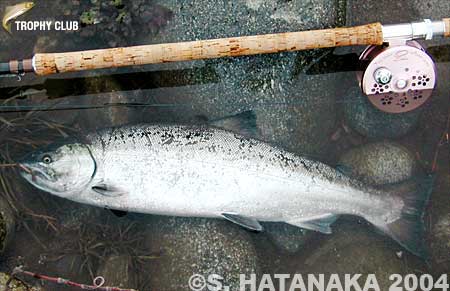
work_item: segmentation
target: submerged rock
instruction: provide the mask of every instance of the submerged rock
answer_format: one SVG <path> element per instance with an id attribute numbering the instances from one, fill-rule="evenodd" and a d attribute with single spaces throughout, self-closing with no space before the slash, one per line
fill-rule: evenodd
<path id="1" fill-rule="evenodd" d="M 450 186 L 450 176 L 449 172 L 444 174 L 438 174 L 434 187 L 431 204 L 432 206 L 429 212 L 431 218 L 430 220 L 432 224 L 430 231 L 431 254 L 434 261 L 437 265 L 437 269 L 439 269 L 443 272 L 448 273 L 450 270 L 450 263 L 449 265 L 450 257 L 450 206 L 448 197 Z"/>
<path id="2" fill-rule="evenodd" d="M 254 109 L 257 116 L 258 129 L 261 135 L 261 138 L 289 150 L 305 156 L 309 155 L 313 158 L 324 153 L 330 144 L 329 139 L 335 126 L 336 112 L 334 93 L 334 77 L 325 75 L 307 76 L 302 75 L 297 78 L 294 84 L 289 88 L 284 88 L 285 92 L 274 93 L 274 97 L 265 99 L 266 104 L 258 106 Z M 287 98 L 283 101 L 280 96 Z"/>
<path id="3" fill-rule="evenodd" d="M 361 91 L 359 87 L 355 88 L 352 88 L 347 95 L 343 104 L 345 119 L 350 126 L 360 134 L 374 139 L 381 138 L 397 138 L 405 135 L 415 128 L 418 122 L 422 110 L 419 108 L 409 112 L 398 114 L 393 114 L 384 112 L 376 108 Z"/>
<path id="4" fill-rule="evenodd" d="M 2 198 L 0 198 L 0 254 L 4 252 L 8 245 L 11 241 L 14 234 L 15 226 L 15 220 L 14 215 L 10 207 L 6 201 Z"/>
<path id="5" fill-rule="evenodd" d="M 133 103 L 133 97 L 125 92 L 121 92 L 121 85 L 111 76 L 95 76 L 85 78 L 84 86 L 86 92 L 89 92 L 88 95 L 78 97 L 85 106 L 104 106 L 103 108 L 92 110 L 84 110 L 80 112 L 79 119 L 82 128 L 101 128 L 113 126 L 117 126 L 132 123 L 138 119 L 139 115 L 133 107 L 121 106 L 119 105 L 123 103 Z"/>
<path id="6" fill-rule="evenodd" d="M 151 261 L 148 265 L 148 277 L 150 281 L 149 289 L 170 290 L 189 290 L 188 283 L 190 277 L 194 274 L 199 274 L 205 276 L 216 274 L 224 278 L 223 284 L 229 286 L 231 291 L 239 288 L 239 274 L 249 274 L 258 272 L 257 256 L 249 234 L 243 229 L 226 221 L 211 219 L 155 217 L 149 225 L 147 239 L 147 243 L 153 250 L 160 250 L 162 254 L 160 258 Z"/>
<path id="7" fill-rule="evenodd" d="M 308 241 L 311 236 L 311 232 L 307 230 L 294 226 L 284 223 L 280 223 L 264 222 L 264 230 L 265 232 L 275 244 L 280 249 L 290 253 L 294 253 L 300 250 L 302 246 L 308 243 Z"/>
<path id="8" fill-rule="evenodd" d="M 72 254 L 70 253 L 63 256 L 54 263 L 50 262 L 49 266 L 53 266 L 57 273 L 58 277 L 66 278 L 76 282 L 88 282 L 92 280 L 90 276 L 89 271 L 82 267 L 85 259 L 82 255 L 78 254 Z M 49 245 L 53 251 L 61 252 L 65 249 L 60 248 L 62 247 L 56 244 L 59 242 L 50 242 Z M 62 241 L 62 239 L 58 237 L 58 241 Z"/>
<path id="9" fill-rule="evenodd" d="M 389 279 L 390 274 L 407 274 L 412 271 L 404 261 L 396 256 L 396 252 L 405 252 L 401 247 L 397 245 L 390 239 L 372 232 L 367 228 L 362 225 L 347 225 L 334 228 L 332 236 L 323 243 L 310 255 L 304 261 L 305 265 L 300 272 L 311 274 L 325 274 L 326 278 L 333 274 L 338 274 L 342 283 L 344 279 L 345 274 L 364 274 L 359 281 L 361 285 L 366 279 L 367 274 L 375 274 L 381 290 L 388 290 L 392 283 Z"/>
<path id="10" fill-rule="evenodd" d="M 439 219 L 434 226 L 432 231 L 434 239 L 432 243 L 435 258 L 438 262 L 450 260 L 450 214 L 447 214 Z"/>
<path id="11" fill-rule="evenodd" d="M 411 178 L 417 170 L 417 163 L 413 154 L 406 148 L 398 144 L 391 142 L 380 142 L 368 144 L 354 148 L 343 154 L 339 160 L 339 165 L 345 173 L 372 185 L 380 185 L 400 182 Z"/>
<path id="12" fill-rule="evenodd" d="M 105 286 L 112 286 L 122 288 L 135 288 L 137 283 L 135 275 L 130 271 L 130 266 L 131 258 L 125 255 L 119 256 L 112 256 L 108 257 L 100 267 L 97 272 L 97 276 L 102 276 L 105 280 Z"/>

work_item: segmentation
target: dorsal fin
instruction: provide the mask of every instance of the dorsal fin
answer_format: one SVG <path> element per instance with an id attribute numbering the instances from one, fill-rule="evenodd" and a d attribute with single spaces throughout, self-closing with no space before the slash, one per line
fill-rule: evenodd
<path id="1" fill-rule="evenodd" d="M 256 116 L 254 112 L 249 110 L 237 114 L 217 119 L 211 120 L 202 115 L 196 117 L 199 121 L 208 123 L 211 126 L 223 129 L 237 133 L 246 136 L 250 137 L 254 137 L 257 135 L 257 131 Z"/>

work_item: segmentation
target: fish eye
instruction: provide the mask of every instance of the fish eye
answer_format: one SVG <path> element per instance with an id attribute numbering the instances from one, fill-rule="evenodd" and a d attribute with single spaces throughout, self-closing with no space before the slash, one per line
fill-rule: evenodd
<path id="1" fill-rule="evenodd" d="M 42 158 L 42 162 L 44 162 L 46 164 L 50 164 L 52 162 L 52 158 L 48 155 L 44 155 Z"/>

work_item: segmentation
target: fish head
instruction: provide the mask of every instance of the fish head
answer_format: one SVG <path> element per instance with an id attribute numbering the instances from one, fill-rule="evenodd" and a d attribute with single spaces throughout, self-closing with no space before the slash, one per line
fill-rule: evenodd
<path id="1" fill-rule="evenodd" d="M 23 160 L 19 162 L 20 174 L 30 183 L 37 188 L 61 197 L 68 197 L 82 192 L 88 185 L 95 175 L 96 169 L 96 162 L 88 145 L 77 143 L 67 143 L 65 144 L 53 144 L 44 149 L 32 153 L 26 156 Z"/>

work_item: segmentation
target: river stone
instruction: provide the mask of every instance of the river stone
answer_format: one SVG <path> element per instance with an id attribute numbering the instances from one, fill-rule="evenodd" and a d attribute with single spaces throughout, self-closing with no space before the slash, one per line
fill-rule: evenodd
<path id="1" fill-rule="evenodd" d="M 341 282 L 344 282 L 344 274 L 364 274 L 359 281 L 362 286 L 367 274 L 375 274 L 381 290 L 388 290 L 392 283 L 389 279 L 390 274 L 406 274 L 413 271 L 408 269 L 408 265 L 401 259 L 397 257 L 396 253 L 405 252 L 402 248 L 390 239 L 385 236 L 379 235 L 374 232 L 368 227 L 354 223 L 348 223 L 333 228 L 333 234 L 323 243 L 319 246 L 303 261 L 305 265 L 296 273 L 311 274 L 324 274 L 328 279 L 331 274 L 338 274 Z"/>
<path id="2" fill-rule="evenodd" d="M 131 257 L 124 255 L 118 256 L 111 256 L 105 259 L 104 263 L 101 265 L 97 271 L 97 276 L 102 276 L 105 280 L 105 286 L 110 286 L 122 288 L 137 288 L 136 283 L 137 284 L 135 275 L 130 271 L 130 267 Z"/>
<path id="3" fill-rule="evenodd" d="M 286 223 L 270 222 L 263 223 L 265 233 L 268 235 L 268 236 L 275 244 L 278 248 L 286 252 L 291 253 L 295 253 L 299 251 L 308 241 L 311 236 L 311 232 L 307 230 L 294 226 L 290 225 Z"/>
<path id="4" fill-rule="evenodd" d="M 415 128 L 418 122 L 421 112 L 421 108 L 408 112 L 399 114 L 394 114 L 383 112 L 370 103 L 366 95 L 364 95 L 359 87 L 349 89 L 349 91 L 343 104 L 343 108 L 346 122 L 351 127 L 359 133 L 369 138 L 377 139 L 380 138 L 397 138 L 405 135 Z"/>
<path id="5" fill-rule="evenodd" d="M 65 254 L 59 259 L 55 262 L 49 262 L 48 266 L 53 266 L 59 277 L 66 278 L 76 282 L 86 282 L 93 281 L 86 267 L 82 267 L 85 262 L 85 257 L 80 254 L 70 253 L 69 254 Z M 51 242 L 47 245 L 51 248 L 48 248 L 59 252 L 63 252 L 64 248 L 57 244 L 63 242 L 62 238 L 58 238 L 54 240 L 57 242 Z M 66 238 L 66 242 L 69 239 L 73 239 L 72 237 Z"/>
<path id="6" fill-rule="evenodd" d="M 97 106 L 102 108 L 87 110 L 83 110 L 79 112 L 77 121 L 83 130 L 90 129 L 97 129 L 106 127 L 110 127 L 139 122 L 141 117 L 142 111 L 136 109 L 140 107 L 126 106 L 113 106 L 116 104 L 135 103 L 135 96 L 137 92 L 133 91 L 129 92 L 125 91 L 121 91 L 121 85 L 115 80 L 113 76 L 97 76 L 95 72 L 87 72 L 84 84 L 85 89 L 89 94 L 81 96 L 77 96 L 77 103 L 87 107 L 91 106 L 95 107 Z M 65 99 L 70 102 L 69 98 Z"/>
<path id="7" fill-rule="evenodd" d="M 12 239 L 14 235 L 15 227 L 15 222 L 14 215 L 10 207 L 6 201 L 2 198 L 0 198 L 0 253 L 3 253 Z"/>
<path id="8" fill-rule="evenodd" d="M 212 219 L 190 218 L 155 217 L 149 225 L 147 242 L 153 253 L 156 249 L 161 251 L 161 257 L 151 261 L 148 265 L 149 272 L 148 277 L 150 283 L 149 290 L 189 290 L 188 283 L 190 277 L 194 274 L 199 274 L 206 277 L 212 274 L 218 274 L 224 278 L 223 284 L 229 286 L 231 290 L 237 290 L 239 286 L 239 274 L 250 274 L 258 272 L 257 256 L 249 234 L 245 229 L 226 221 Z"/>
<path id="9" fill-rule="evenodd" d="M 417 163 L 413 154 L 408 149 L 396 143 L 390 142 L 379 142 L 364 145 L 351 149 L 340 157 L 339 164 L 344 172 L 369 184 L 375 185 L 379 185 L 395 183 L 406 180 L 414 175 L 417 169 Z"/>
<path id="10" fill-rule="evenodd" d="M 432 232 L 434 238 L 432 243 L 433 247 L 434 257 L 438 262 L 450 260 L 450 214 L 448 213 L 439 219 L 434 226 Z"/>
<path id="11" fill-rule="evenodd" d="M 442 170 L 447 172 L 438 174 L 435 180 L 431 203 L 432 207 L 429 211 L 431 218 L 432 226 L 430 230 L 431 236 L 430 242 L 431 246 L 431 254 L 434 261 L 443 272 L 449 272 L 450 264 L 448 263 L 450 260 L 450 205 L 448 202 L 448 195 L 450 187 L 450 175 L 446 167 Z"/>

